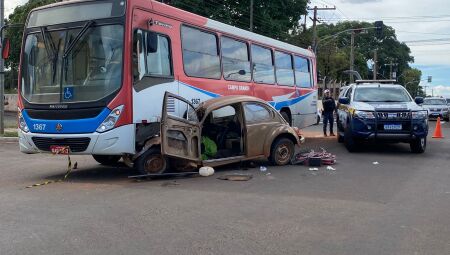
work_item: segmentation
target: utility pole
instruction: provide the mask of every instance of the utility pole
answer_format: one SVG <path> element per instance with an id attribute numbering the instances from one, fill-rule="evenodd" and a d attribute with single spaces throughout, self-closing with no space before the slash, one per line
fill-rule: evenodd
<path id="1" fill-rule="evenodd" d="M 254 4 L 254 0 L 250 0 L 250 24 L 249 31 L 252 32 L 253 32 L 253 14 Z"/>
<path id="2" fill-rule="evenodd" d="M 0 135 L 4 135 L 4 61 L 2 57 L 0 57 Z M 4 27 L 4 0 L 0 0 L 0 27 Z M 4 38 L 0 38 L 1 41 Z M 4 46 L 3 44 L 2 47 Z"/>
<path id="3" fill-rule="evenodd" d="M 377 53 L 377 49 L 375 49 L 374 52 L 374 56 L 373 71 L 373 80 L 377 80 L 377 57 L 378 59 Z"/>
<path id="4" fill-rule="evenodd" d="M 308 6 L 308 10 L 313 10 L 313 18 L 309 18 L 313 21 L 313 33 L 312 48 L 315 49 L 316 49 L 317 39 L 317 33 L 316 26 L 318 21 L 320 24 L 320 21 L 317 16 L 317 11 L 321 10 L 336 10 L 336 7 L 327 7 L 319 8 L 316 6 L 313 7 L 315 8 L 309 8 Z"/>
<path id="5" fill-rule="evenodd" d="M 354 43 L 355 35 L 355 31 L 351 31 L 351 40 L 350 57 L 350 71 L 353 72 L 354 70 Z M 353 75 L 351 75 L 350 78 L 350 82 L 352 83 L 354 82 Z"/>
<path id="6" fill-rule="evenodd" d="M 393 79 L 393 66 L 397 66 L 399 64 L 397 63 L 393 63 L 392 59 L 389 64 L 385 64 L 385 66 L 390 66 L 390 79 Z"/>

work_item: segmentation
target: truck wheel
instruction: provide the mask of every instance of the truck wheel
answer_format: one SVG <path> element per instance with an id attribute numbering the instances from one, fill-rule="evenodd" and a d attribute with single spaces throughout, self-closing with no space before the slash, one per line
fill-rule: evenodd
<path id="1" fill-rule="evenodd" d="M 294 153 L 294 146 L 293 142 L 289 139 L 285 138 L 277 138 L 273 143 L 271 147 L 271 153 L 269 159 L 270 162 L 274 165 L 281 166 L 289 164 Z"/>
<path id="2" fill-rule="evenodd" d="M 426 149 L 426 145 L 427 141 L 426 137 L 422 138 L 420 138 L 414 139 L 414 140 L 410 142 L 410 147 L 412 152 L 415 153 L 424 153 Z"/>
<path id="3" fill-rule="evenodd" d="M 120 160 L 121 156 L 117 155 L 92 155 L 95 160 L 99 163 L 103 165 L 105 165 L 109 166 L 114 165 Z"/>
<path id="4" fill-rule="evenodd" d="M 449 122 L 450 121 L 450 117 L 446 117 L 448 118 L 444 118 L 444 121 Z"/>
<path id="5" fill-rule="evenodd" d="M 358 147 L 358 145 L 354 139 L 351 134 L 351 130 L 348 128 L 346 128 L 345 131 L 344 138 L 344 142 L 345 146 L 349 152 L 353 152 L 357 151 Z"/>
<path id="6" fill-rule="evenodd" d="M 159 148 L 151 148 L 148 150 L 136 159 L 134 165 L 137 170 L 142 174 L 144 175 L 149 174 L 159 174 L 164 173 L 167 169 L 167 167 L 168 163 L 166 158 L 162 155 L 161 156 L 161 152 Z"/>

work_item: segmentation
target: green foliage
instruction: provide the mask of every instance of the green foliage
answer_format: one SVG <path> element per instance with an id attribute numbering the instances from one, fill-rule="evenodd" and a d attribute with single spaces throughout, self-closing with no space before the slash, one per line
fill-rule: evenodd
<path id="1" fill-rule="evenodd" d="M 403 71 L 402 77 L 400 77 L 401 82 L 406 88 L 413 97 L 418 96 L 423 96 L 424 94 L 423 90 L 419 87 L 419 84 L 421 79 L 422 73 L 419 69 L 414 68 L 410 68 Z"/>
<path id="2" fill-rule="evenodd" d="M 30 0 L 23 5 L 19 6 L 15 8 L 13 13 L 9 15 L 8 19 L 6 20 L 6 24 L 25 24 L 28 14 L 32 9 L 45 5 L 61 1 L 62 0 Z M 23 28 L 9 28 L 6 33 L 6 37 L 10 38 L 11 44 L 11 53 L 9 59 L 5 63 L 6 67 L 10 67 L 17 72 L 20 58 L 20 50 L 22 43 Z"/>
<path id="3" fill-rule="evenodd" d="M 264 0 L 254 0 L 254 23 L 253 32 L 277 39 L 285 41 L 289 40 L 293 33 L 300 31 L 300 25 L 298 21 L 301 19 L 301 15 L 306 15 L 306 10 L 307 0 L 274 0 L 270 1 Z M 169 4 L 182 9 L 228 24 L 247 30 L 249 30 L 250 22 L 250 0 L 241 1 L 231 0 L 172 0 Z"/>
<path id="4" fill-rule="evenodd" d="M 377 79 L 389 79 L 390 73 L 390 67 L 386 65 L 391 62 L 398 63 L 397 68 L 392 69 L 400 76 L 404 70 L 409 69 L 409 63 L 413 62 L 414 58 L 410 55 L 411 51 L 407 45 L 397 40 L 395 31 L 392 27 L 384 26 L 384 31 L 383 36 L 380 40 L 376 38 L 376 33 L 375 29 L 368 29 L 360 32 L 356 32 L 354 45 L 355 59 L 355 68 L 361 75 L 364 79 L 373 79 L 372 70 L 367 66 L 368 61 L 373 61 L 375 48 L 378 53 L 377 70 Z M 342 71 L 350 69 L 350 54 L 351 36 L 349 32 L 340 33 L 348 29 L 367 28 L 374 27 L 374 23 L 355 21 L 347 21 L 334 24 L 321 24 L 317 26 L 317 30 L 319 41 L 317 52 L 318 64 L 318 69 L 322 77 L 326 76 L 329 79 L 348 80 L 348 75 L 342 75 Z M 302 33 L 297 36 L 302 47 L 308 47 L 312 41 L 302 42 Z"/>

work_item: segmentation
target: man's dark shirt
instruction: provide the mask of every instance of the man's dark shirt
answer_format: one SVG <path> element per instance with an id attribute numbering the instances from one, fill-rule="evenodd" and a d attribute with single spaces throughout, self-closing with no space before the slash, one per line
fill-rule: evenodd
<path id="1" fill-rule="evenodd" d="M 327 113 L 332 112 L 334 112 L 336 109 L 336 105 L 334 99 L 330 97 L 324 97 L 322 100 L 323 108 L 323 112 Z"/>

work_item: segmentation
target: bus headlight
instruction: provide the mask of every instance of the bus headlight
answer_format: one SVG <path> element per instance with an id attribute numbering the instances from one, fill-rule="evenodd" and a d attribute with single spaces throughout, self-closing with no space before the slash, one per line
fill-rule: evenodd
<path id="1" fill-rule="evenodd" d="M 23 132 L 28 133 L 29 131 L 29 129 L 23 117 L 22 113 L 20 109 L 18 109 L 18 126 Z"/>
<path id="2" fill-rule="evenodd" d="M 419 120 L 426 119 L 428 115 L 428 112 L 426 111 L 416 111 L 412 112 L 412 119 Z"/>
<path id="3" fill-rule="evenodd" d="M 363 119 L 375 119 L 375 117 L 374 112 L 370 111 L 363 111 L 355 110 L 354 115 L 356 117 Z"/>
<path id="4" fill-rule="evenodd" d="M 122 105 L 121 105 L 112 110 L 111 112 L 105 119 L 97 129 L 96 131 L 100 133 L 105 132 L 110 130 L 114 127 L 120 116 L 122 112 L 124 106 Z"/>

